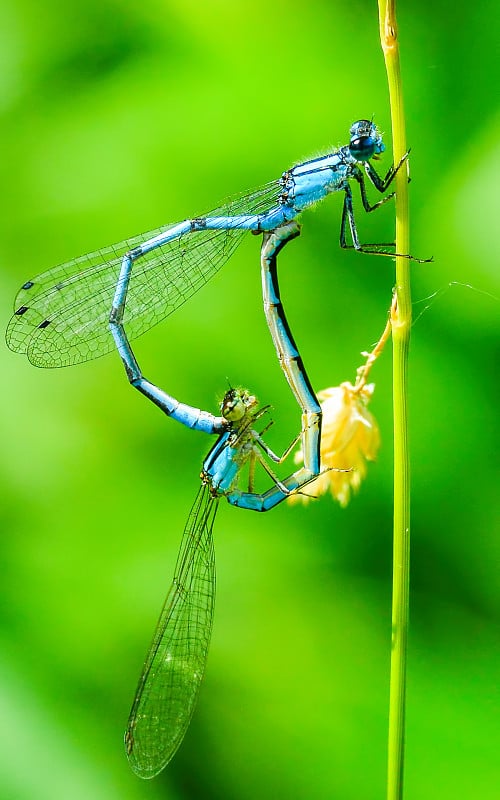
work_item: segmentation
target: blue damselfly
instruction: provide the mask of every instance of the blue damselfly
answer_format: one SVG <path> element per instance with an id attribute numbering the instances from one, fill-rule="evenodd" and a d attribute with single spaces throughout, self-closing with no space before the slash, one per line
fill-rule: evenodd
<path id="1" fill-rule="evenodd" d="M 15 299 L 15 312 L 9 324 L 6 337 L 8 345 L 13 351 L 26 354 L 33 364 L 40 367 L 59 367 L 75 364 L 101 356 L 114 348 L 108 327 L 109 315 L 113 300 L 118 303 L 123 283 L 129 285 L 125 321 L 130 339 L 142 334 L 175 310 L 207 282 L 232 254 L 246 231 L 257 233 L 271 231 L 296 219 L 302 211 L 335 192 L 344 192 L 340 234 L 341 247 L 354 247 L 357 251 L 394 256 L 393 245 L 360 245 L 354 213 L 350 181 L 358 183 L 364 211 L 371 212 L 391 198 L 391 193 L 371 206 L 366 193 L 365 178 L 382 194 L 386 191 L 408 154 L 381 179 L 372 163 L 385 149 L 380 132 L 371 121 L 361 120 L 351 125 L 350 143 L 328 154 L 297 165 L 260 189 L 227 200 L 225 204 L 212 212 L 149 232 L 81 257 L 45 272 L 24 283 Z M 348 246 L 346 236 L 348 226 L 353 244 Z"/>

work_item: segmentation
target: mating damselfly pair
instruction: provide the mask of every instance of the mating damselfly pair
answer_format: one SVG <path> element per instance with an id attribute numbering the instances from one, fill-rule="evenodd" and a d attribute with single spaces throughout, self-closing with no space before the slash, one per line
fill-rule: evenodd
<path id="1" fill-rule="evenodd" d="M 39 367 L 68 366 L 101 356 L 116 346 L 131 384 L 174 419 L 191 428 L 219 436 L 203 464 L 202 485 L 188 519 L 173 580 L 140 678 L 125 737 L 127 753 L 134 772 L 145 778 L 154 777 L 170 760 L 182 741 L 194 709 L 205 668 L 212 626 L 215 592 L 215 566 L 212 530 L 219 498 L 224 495 L 232 505 L 265 512 L 304 487 L 320 474 L 321 410 L 290 329 L 280 299 L 276 257 L 285 244 L 300 233 L 296 220 L 302 211 L 335 192 L 344 192 L 339 244 L 363 252 L 394 256 L 393 245 L 362 245 L 359 240 L 353 207 L 351 181 L 358 183 L 364 211 L 372 212 L 394 195 L 385 193 L 408 154 L 381 179 L 371 162 L 386 149 L 374 123 L 361 119 L 350 128 L 350 144 L 294 167 L 260 189 L 231 199 L 215 211 L 136 237 L 58 266 L 24 283 L 16 298 L 15 311 L 7 330 L 7 344 Z M 269 448 L 255 425 L 267 414 L 249 391 L 232 389 L 226 393 L 219 417 L 179 402 L 143 377 L 129 342 L 174 311 L 208 281 L 230 257 L 246 232 L 262 233 L 261 264 L 265 314 L 283 372 L 301 410 L 300 438 L 305 465 L 281 480 L 267 462 L 282 463 L 292 448 L 280 457 Z M 257 463 L 266 470 L 272 485 L 264 494 L 255 493 L 253 477 Z M 365 178 L 384 196 L 373 205 L 368 201 Z M 241 489 L 241 474 L 245 465 L 249 471 L 248 487 Z M 347 244 L 348 228 L 352 244 Z"/>

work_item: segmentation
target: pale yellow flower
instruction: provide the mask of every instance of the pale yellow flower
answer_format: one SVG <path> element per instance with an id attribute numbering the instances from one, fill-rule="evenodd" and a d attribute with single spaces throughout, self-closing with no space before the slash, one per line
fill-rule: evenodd
<path id="1" fill-rule="evenodd" d="M 347 505 L 352 491 L 357 491 L 367 471 L 367 461 L 375 460 L 380 444 L 380 432 L 376 421 L 367 406 L 375 387 L 374 383 L 365 385 L 358 391 L 350 382 L 343 382 L 341 385 L 321 391 L 317 395 L 322 407 L 323 415 L 321 446 L 321 463 L 323 469 L 328 468 L 319 478 L 306 487 L 307 494 L 297 493 L 289 499 L 307 501 L 329 490 L 342 507 Z M 295 457 L 296 464 L 304 460 L 300 450 Z M 344 472 L 337 470 L 349 470 Z"/>

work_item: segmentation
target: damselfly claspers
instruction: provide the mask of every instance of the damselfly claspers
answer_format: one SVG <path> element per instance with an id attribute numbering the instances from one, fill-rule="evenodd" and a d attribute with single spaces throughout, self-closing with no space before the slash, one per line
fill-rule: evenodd
<path id="1" fill-rule="evenodd" d="M 24 283 L 15 299 L 15 312 L 6 331 L 7 344 L 13 351 L 26 354 L 32 363 L 40 367 L 60 367 L 78 363 L 101 356 L 112 349 L 113 341 L 108 328 L 110 308 L 119 304 L 124 284 L 130 285 L 125 321 L 130 339 L 143 333 L 175 310 L 209 280 L 231 255 L 247 230 L 256 233 L 271 231 L 296 219 L 303 210 L 317 203 L 333 192 L 344 192 L 344 200 L 340 231 L 340 245 L 360 251 L 393 256 L 392 245 L 360 245 L 355 219 L 350 181 L 358 182 L 364 211 L 371 212 L 392 197 L 392 192 L 371 206 L 366 193 L 365 176 L 380 193 L 385 193 L 408 154 L 382 178 L 371 164 L 385 149 L 380 132 L 372 121 L 360 120 L 351 126 L 349 144 L 289 169 L 278 179 L 255 191 L 229 199 L 223 206 L 209 213 L 132 238 L 56 267 Z M 346 236 L 348 226 L 353 244 L 348 246 Z"/>

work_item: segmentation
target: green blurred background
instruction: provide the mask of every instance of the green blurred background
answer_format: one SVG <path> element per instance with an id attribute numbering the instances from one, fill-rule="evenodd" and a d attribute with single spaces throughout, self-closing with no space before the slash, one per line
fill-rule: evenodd
<path id="1" fill-rule="evenodd" d="M 113 355 L 77 368 L 42 372 L 1 346 L 1 483 L 0 798 L 7 800 L 196 799 L 377 800 L 385 795 L 391 572 L 391 358 L 388 350 L 372 373 L 378 387 L 371 406 L 381 425 L 383 448 L 356 500 L 344 512 L 327 497 L 304 508 L 282 506 L 269 515 L 245 513 L 222 503 L 216 529 L 218 588 L 216 618 L 207 674 L 193 723 L 176 758 L 158 779 L 144 784 L 128 770 L 121 739 L 140 669 L 172 572 L 184 522 L 197 489 L 200 464 L 212 441 L 170 422 L 128 386 L 118 358 Z M 228 195 L 277 178 L 287 166 L 346 142 L 351 121 L 374 114 L 383 131 L 391 130 L 375 3 L 359 0 L 263 2 L 159 2 L 1 0 L 1 50 L 1 320 L 6 325 L 17 286 L 54 264 L 140 232 L 202 212 Z M 498 328 L 498 204 L 494 193 L 500 182 L 498 83 L 496 1 L 463 4 L 400 2 L 399 17 L 409 142 L 412 148 L 412 252 L 435 261 L 412 268 L 415 309 L 411 364 L 412 534 L 412 621 L 409 653 L 406 800 L 497 798 L 499 735 L 494 720 L 498 606 L 497 405 L 495 358 Z M 247 385 L 275 409 L 270 445 L 284 449 L 298 429 L 299 416 L 276 361 L 261 309 L 257 241 L 250 235 L 219 275 L 173 317 L 137 342 L 136 353 L 146 376 L 186 402 L 214 411 L 227 383 Z M 394 276 L 392 262 L 339 251 L 340 196 L 303 215 L 303 234 L 281 258 L 282 294 L 313 383 L 317 390 L 349 379 L 383 328 Z M 363 241 L 385 241 L 393 235 L 393 208 L 359 219 Z"/>

